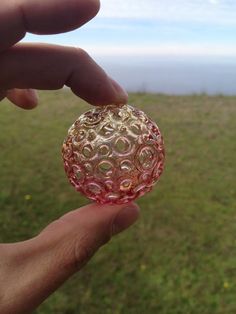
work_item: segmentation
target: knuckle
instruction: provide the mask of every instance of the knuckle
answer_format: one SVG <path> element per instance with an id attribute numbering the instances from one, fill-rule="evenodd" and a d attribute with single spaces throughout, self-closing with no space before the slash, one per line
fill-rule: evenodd
<path id="1" fill-rule="evenodd" d="M 82 237 L 81 238 L 79 241 L 77 240 L 74 245 L 73 256 L 74 262 L 74 266 L 77 270 L 87 263 L 94 254 L 97 248 L 92 242 L 91 244 L 91 240 L 88 235 L 86 235 Z"/>
<path id="2" fill-rule="evenodd" d="M 80 48 L 75 48 L 75 51 L 76 55 L 79 59 L 83 59 L 84 60 L 89 58 L 89 55 L 84 49 Z"/>
<path id="3" fill-rule="evenodd" d="M 103 245 L 109 242 L 111 238 L 111 235 L 107 234 L 104 235 L 100 240 L 100 242 L 97 238 L 96 240 L 91 237 L 87 234 L 83 235 L 79 240 L 75 241 L 74 246 L 73 253 L 74 267 L 77 271 L 78 270 L 84 265 L 88 262 L 98 249 Z"/>
<path id="4" fill-rule="evenodd" d="M 89 54 L 83 49 L 79 47 L 68 47 L 68 52 L 71 56 L 75 64 L 79 61 L 81 61 L 78 63 L 83 63 L 90 58 Z"/>

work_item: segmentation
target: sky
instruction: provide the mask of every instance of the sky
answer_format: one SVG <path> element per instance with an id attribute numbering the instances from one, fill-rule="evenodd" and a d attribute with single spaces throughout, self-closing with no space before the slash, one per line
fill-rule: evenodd
<path id="1" fill-rule="evenodd" d="M 236 59 L 236 0 L 101 0 L 101 8 L 99 14 L 91 21 L 79 29 L 69 33 L 58 35 L 45 36 L 42 38 L 31 34 L 27 35 L 24 41 L 40 41 L 49 42 L 57 44 L 77 46 L 85 49 L 94 56 L 102 56 L 106 57 L 113 56 L 142 56 L 153 57 L 157 56 L 174 57 L 185 57 L 224 58 L 225 61 Z"/>
<path id="2" fill-rule="evenodd" d="M 86 50 L 105 70 L 109 75 L 115 79 L 128 91 L 140 91 L 173 94 L 183 94 L 200 93 L 236 95 L 236 0 L 101 0 L 101 8 L 99 14 L 91 21 L 77 30 L 64 34 L 40 37 L 28 34 L 24 41 L 42 41 L 50 43 L 80 47 Z"/>

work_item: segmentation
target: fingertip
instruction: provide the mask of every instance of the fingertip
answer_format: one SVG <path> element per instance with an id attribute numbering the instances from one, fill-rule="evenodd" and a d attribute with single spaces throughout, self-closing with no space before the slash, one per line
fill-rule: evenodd
<path id="1" fill-rule="evenodd" d="M 88 7 L 88 12 L 90 12 L 91 18 L 95 17 L 98 13 L 100 9 L 100 1 L 98 0 L 86 0 L 86 4 Z"/>
<path id="2" fill-rule="evenodd" d="M 112 85 L 114 89 L 116 95 L 116 99 L 115 104 L 126 104 L 128 101 L 128 94 L 114 79 L 110 78 Z"/>
<path id="3" fill-rule="evenodd" d="M 69 0 L 65 1 L 61 0 L 41 1 L 27 1 L 22 1 L 21 10 L 24 16 L 24 29 L 31 33 L 40 34 L 54 34 L 67 32 L 76 29 L 84 24 L 96 16 L 99 11 L 100 7 L 100 0 Z"/>
<path id="4" fill-rule="evenodd" d="M 38 104 L 38 101 L 39 99 L 37 91 L 33 89 L 29 89 L 25 90 L 25 100 L 24 98 L 25 109 L 31 109 L 35 108 Z"/>
<path id="5" fill-rule="evenodd" d="M 115 235 L 125 230 L 135 223 L 138 220 L 139 216 L 140 210 L 137 204 L 133 203 L 130 203 L 128 204 L 122 208 L 116 217 L 113 223 L 112 230 L 112 235 Z"/>
<path id="6" fill-rule="evenodd" d="M 32 89 L 12 89 L 7 92 L 7 97 L 11 102 L 17 106 L 27 110 L 30 110 L 34 108 L 38 105 L 38 95 L 36 90 Z"/>
<path id="7" fill-rule="evenodd" d="M 132 225 L 139 217 L 140 210 L 138 205 L 132 202 L 127 204 L 105 205 L 98 204 L 93 202 L 79 209 L 74 210 L 63 215 L 59 220 L 65 222 L 66 220 L 69 224 L 82 225 L 87 229 L 92 230 L 92 234 L 95 231 L 97 238 L 99 234 L 108 235 L 104 238 L 110 237 L 126 229 Z"/>
<path id="8" fill-rule="evenodd" d="M 109 77 L 103 77 L 103 81 L 102 84 L 99 80 L 99 84 L 94 83 L 95 88 L 94 92 L 90 93 L 89 93 L 87 89 L 83 89 L 87 92 L 83 95 L 82 92 L 82 88 L 77 94 L 76 91 L 71 90 L 74 92 L 80 97 L 89 102 L 91 105 L 98 106 L 112 105 L 111 104 L 117 105 L 126 104 L 128 101 L 128 95 L 126 91 L 115 81 Z M 91 89 L 91 86 L 88 88 Z"/>
<path id="9" fill-rule="evenodd" d="M 79 27 L 86 23 L 97 15 L 100 9 L 100 1 L 98 0 L 85 0 L 75 1 L 71 0 L 70 3 L 63 11 L 70 9 L 70 15 L 69 13 L 70 18 L 65 18 L 66 23 L 70 25 L 71 23 L 70 28 L 74 29 Z"/>

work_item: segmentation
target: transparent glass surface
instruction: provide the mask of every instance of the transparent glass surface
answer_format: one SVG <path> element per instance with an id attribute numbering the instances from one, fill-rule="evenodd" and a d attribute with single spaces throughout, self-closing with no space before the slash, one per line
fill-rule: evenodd
<path id="1" fill-rule="evenodd" d="M 129 202 L 143 195 L 151 190 L 154 184 L 158 181 L 163 170 L 165 156 L 163 139 L 158 127 L 145 113 L 129 105 L 124 105 L 119 107 L 111 105 L 112 106 L 98 107 L 85 113 L 78 118 L 68 131 L 68 135 L 63 143 L 62 152 L 65 170 L 70 182 L 77 190 L 90 199 L 102 204 L 120 204 Z"/>

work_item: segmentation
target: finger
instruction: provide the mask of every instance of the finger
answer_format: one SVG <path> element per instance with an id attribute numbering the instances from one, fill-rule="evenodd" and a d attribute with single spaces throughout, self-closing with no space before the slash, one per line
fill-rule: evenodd
<path id="1" fill-rule="evenodd" d="M 14 104 L 24 109 L 32 109 L 36 107 L 38 103 L 38 97 L 37 92 L 33 89 L 12 89 L 7 91 L 7 98 Z"/>
<path id="2" fill-rule="evenodd" d="M 13 45 L 25 36 L 26 32 L 41 34 L 49 34 L 65 32 L 79 27 L 96 15 L 99 9 L 99 0 L 50 0 L 46 1 L 38 0 L 1 0 L 0 21 L 0 37 L 5 39 L 0 41 L 0 50 L 3 50 Z"/>
<path id="3" fill-rule="evenodd" d="M 60 89 L 65 85 L 69 86 L 76 95 L 94 105 L 118 104 L 127 102 L 127 95 L 119 85 L 110 79 L 102 69 L 92 59 L 86 52 L 81 49 L 52 45 L 34 44 L 20 44 L 0 54 L 0 86 L 5 89 L 19 88 L 24 89 L 30 88 L 37 89 Z"/>
<path id="4" fill-rule="evenodd" d="M 1 281 L 4 285 L 5 296 L 11 296 L 3 298 L 1 305 L 5 304 L 6 313 L 19 313 L 15 310 L 17 309 L 24 313 L 31 311 L 43 301 L 50 294 L 70 276 L 84 265 L 98 249 L 102 245 L 109 241 L 110 237 L 115 234 L 122 231 L 134 223 L 138 217 L 138 207 L 132 203 L 127 205 L 103 206 L 92 204 L 71 212 L 51 224 L 42 232 L 36 237 L 28 241 L 8 245 L 8 252 L 4 254 L 8 256 L 7 267 L 10 267 L 11 271 L 4 271 L 7 275 Z M 25 296 L 27 296 L 27 302 L 25 302 Z"/>

